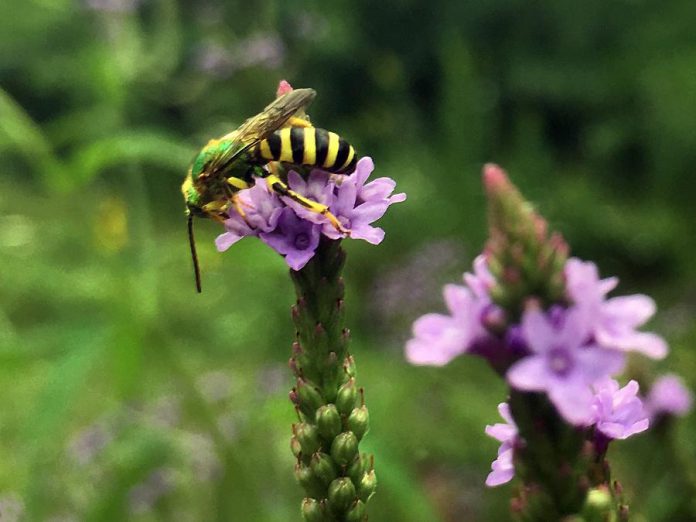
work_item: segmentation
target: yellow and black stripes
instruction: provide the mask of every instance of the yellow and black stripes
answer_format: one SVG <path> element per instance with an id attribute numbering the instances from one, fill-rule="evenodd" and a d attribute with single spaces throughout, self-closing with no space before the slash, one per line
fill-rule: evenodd
<path id="1" fill-rule="evenodd" d="M 354 148 L 344 139 L 332 132 L 312 127 L 294 127 L 277 130 L 267 138 L 259 142 L 253 153 L 261 159 L 268 161 L 279 161 L 298 165 L 315 166 L 327 171 L 340 174 L 347 173 L 353 170 L 357 161 L 357 156 Z"/>

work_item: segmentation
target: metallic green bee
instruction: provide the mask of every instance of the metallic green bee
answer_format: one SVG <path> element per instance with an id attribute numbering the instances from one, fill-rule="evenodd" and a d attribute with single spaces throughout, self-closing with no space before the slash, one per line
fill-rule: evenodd
<path id="1" fill-rule="evenodd" d="M 265 178 L 270 188 L 280 195 L 288 197 L 312 211 L 326 216 L 333 226 L 342 233 L 349 234 L 325 205 L 308 199 L 290 189 L 278 175 L 278 163 L 315 167 L 337 174 L 346 174 L 353 170 L 357 161 L 355 150 L 348 142 L 334 133 L 313 127 L 303 110 L 314 100 L 316 94 L 313 89 L 296 89 L 278 97 L 259 114 L 247 120 L 236 130 L 218 139 L 210 140 L 195 158 L 182 185 L 182 191 L 186 204 L 189 238 L 198 292 L 202 291 L 193 231 L 193 216 L 206 217 L 221 222 L 228 217 L 230 211 L 236 211 L 244 218 L 244 213 L 237 200 L 236 193 L 253 185 L 255 176 Z"/>

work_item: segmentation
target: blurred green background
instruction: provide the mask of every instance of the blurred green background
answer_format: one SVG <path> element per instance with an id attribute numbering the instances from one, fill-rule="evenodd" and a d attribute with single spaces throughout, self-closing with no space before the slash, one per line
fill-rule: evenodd
<path id="1" fill-rule="evenodd" d="M 219 230 L 211 221 L 197 223 L 204 293 L 195 295 L 179 186 L 192 157 L 207 140 L 226 133 L 271 101 L 280 78 L 319 91 L 311 112 L 314 123 L 342 133 L 410 198 L 381 220 L 388 236 L 380 247 L 350 240 L 346 278 L 352 345 L 373 421 L 365 448 L 376 453 L 380 490 L 371 503 L 371 521 L 506 521 L 511 485 L 491 490 L 482 485 L 498 445 L 483 435 L 484 424 L 497 422 L 496 405 L 505 398 L 504 387 L 482 361 L 464 357 L 441 369 L 410 367 L 401 354 L 412 321 L 425 311 L 442 310 L 440 285 L 459 279 L 485 241 L 485 208 L 479 173 L 484 161 L 497 161 L 573 247 L 573 254 L 599 262 L 603 274 L 621 276 L 621 291 L 654 294 L 661 311 L 650 326 L 667 337 L 673 350 L 666 362 L 632 361 L 630 374 L 648 385 L 657 373 L 674 368 L 696 385 L 696 327 L 694 164 L 696 157 L 696 5 L 692 0 L 485 1 L 417 0 L 347 1 L 2 0 L 0 16 L 0 521 L 298 521 L 301 490 L 294 482 L 289 441 L 293 410 L 286 396 L 292 382 L 286 364 L 293 332 L 288 314 L 294 295 L 283 261 L 258 241 L 246 240 L 221 255 L 212 243 Z M 696 424 L 693 414 L 663 433 L 649 433 L 613 446 L 611 456 L 637 520 L 695 520 Z"/>

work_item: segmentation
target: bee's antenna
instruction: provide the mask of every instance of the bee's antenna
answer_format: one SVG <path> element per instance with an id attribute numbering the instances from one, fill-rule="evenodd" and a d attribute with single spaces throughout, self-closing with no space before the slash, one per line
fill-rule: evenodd
<path id="1" fill-rule="evenodd" d="M 198 293 L 202 292 L 200 272 L 197 253 L 196 251 L 194 234 L 193 229 L 193 213 L 189 211 L 188 216 L 188 232 L 190 247 L 192 258 L 194 270 L 196 286 Z"/>

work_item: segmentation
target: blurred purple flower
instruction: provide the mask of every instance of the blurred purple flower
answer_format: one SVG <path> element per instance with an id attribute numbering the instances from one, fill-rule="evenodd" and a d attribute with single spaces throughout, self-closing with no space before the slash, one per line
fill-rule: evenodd
<path id="1" fill-rule="evenodd" d="M 476 339 L 487 335 L 481 323 L 481 312 L 488 303 L 477 299 L 468 287 L 458 285 L 449 284 L 444 287 L 443 294 L 450 315 L 434 313 L 426 314 L 415 321 L 413 325 L 413 338 L 406 343 L 406 357 L 412 364 L 441 366 L 450 362 L 453 358 L 466 352 Z"/>
<path id="2" fill-rule="evenodd" d="M 594 414 L 594 422 L 597 428 L 602 434 L 611 439 L 625 439 L 632 435 L 646 430 L 649 425 L 648 417 L 642 402 L 638 396 L 639 386 L 637 382 L 632 380 L 624 387 L 620 388 L 618 382 L 612 379 L 606 378 L 594 384 L 595 393 L 593 406 Z"/>
<path id="3" fill-rule="evenodd" d="M 491 464 L 491 471 L 486 480 L 486 486 L 493 487 L 509 482 L 514 477 L 514 465 L 513 461 L 514 449 L 518 436 L 518 430 L 510 412 L 508 403 L 502 403 L 498 405 L 499 413 L 506 423 L 497 423 L 493 425 L 486 425 L 485 432 L 488 436 L 492 437 L 501 442 L 497 455 L 497 459 Z"/>
<path id="4" fill-rule="evenodd" d="M 485 255 L 478 255 L 473 262 L 474 274 L 468 272 L 464 274 L 464 281 L 478 299 L 490 299 L 489 293 L 495 282 L 494 277 L 489 273 Z"/>
<path id="5" fill-rule="evenodd" d="M 389 333 L 394 337 L 403 340 L 403 324 L 412 322 L 412 318 L 436 307 L 440 301 L 441 288 L 444 281 L 449 280 L 458 272 L 464 253 L 460 244 L 450 240 L 437 240 L 424 243 L 408 256 L 401 256 L 398 261 L 381 273 L 377 274 L 372 285 L 372 290 L 367 302 L 369 308 L 368 312 L 375 320 L 376 327 Z"/>
<path id="6" fill-rule="evenodd" d="M 204 44 L 199 50 L 195 58 L 195 66 L 200 70 L 210 74 L 222 77 L 230 76 L 238 71 L 257 66 L 274 69 L 282 65 L 285 55 L 285 47 L 280 36 L 274 33 L 259 33 L 241 40 L 233 46 L 225 46 L 215 43 Z M 109 3 L 126 1 L 135 2 L 140 0 L 88 0 L 92 2 Z"/>
<path id="7" fill-rule="evenodd" d="M 655 303 L 650 297 L 640 294 L 606 299 L 606 294 L 614 288 L 618 282 L 617 277 L 600 280 L 596 265 L 591 262 L 584 262 L 576 258 L 571 258 L 566 262 L 565 271 L 567 292 L 572 301 L 578 306 L 586 310 L 593 318 L 592 332 L 597 343 L 604 347 L 625 351 L 638 351 L 649 357 L 658 359 L 667 356 L 667 345 L 661 337 L 653 333 L 639 332 L 635 330 L 644 324 L 655 312 Z"/>
<path id="8" fill-rule="evenodd" d="M 591 388 L 591 384 L 606 376 L 615 374 L 623 368 L 624 358 L 621 353 L 609 350 L 587 343 L 589 335 L 588 317 L 580 308 L 573 307 L 568 309 L 560 320 L 553 321 L 539 309 L 533 309 L 525 312 L 522 319 L 522 335 L 532 354 L 516 362 L 508 371 L 506 376 L 508 383 L 516 389 L 528 391 L 544 391 L 566 421 L 575 425 L 588 425 L 592 419 L 593 394 Z"/>
<path id="9" fill-rule="evenodd" d="M 384 177 L 376 179 L 365 185 L 367 179 L 374 169 L 372 158 L 364 157 L 357 162 L 355 170 L 350 176 L 343 178 L 338 186 L 336 198 L 330 208 L 343 226 L 351 230 L 351 238 L 362 239 L 373 244 L 380 244 L 384 237 L 384 232 L 382 228 L 370 226 L 373 222 L 381 218 L 391 204 L 401 202 L 406 199 L 406 195 L 402 193 L 391 195 L 396 185 L 394 180 Z M 342 235 L 325 219 L 322 233 L 328 237 L 338 239 Z"/>
<path id="10" fill-rule="evenodd" d="M 645 400 L 645 406 L 650 418 L 653 419 L 662 415 L 667 415 L 684 416 L 690 411 L 693 405 L 693 396 L 680 377 L 674 374 L 665 374 L 656 380 L 653 384 Z"/>
<path id="11" fill-rule="evenodd" d="M 196 387 L 207 402 L 214 403 L 227 400 L 232 395 L 232 380 L 230 377 L 229 372 L 221 370 L 215 370 L 206 372 L 196 379 Z"/>
<path id="12" fill-rule="evenodd" d="M 300 218 L 289 208 L 284 208 L 278 221 L 278 226 L 273 232 L 261 233 L 260 238 L 272 248 L 285 257 L 286 262 L 290 268 L 297 271 L 304 267 L 313 256 L 319 243 L 320 233 L 320 226 Z"/>
<path id="13" fill-rule="evenodd" d="M 0 497 L 0 519 L 3 522 L 19 522 L 25 519 L 25 504 L 21 497 L 16 492 L 8 492 L 2 494 Z"/>
<path id="14" fill-rule="evenodd" d="M 474 262 L 474 274 L 465 273 L 463 277 L 467 286 L 449 284 L 444 287 L 443 294 L 450 315 L 432 313 L 424 315 L 413 323 L 413 338 L 406 343 L 406 357 L 412 364 L 441 366 L 448 363 L 457 356 L 467 352 L 477 341 L 488 337 L 488 332 L 484 326 L 490 318 L 492 310 L 488 291 L 493 281 L 486 267 L 485 256 L 478 256 Z"/>
<path id="15" fill-rule="evenodd" d="M 142 3 L 142 0 L 86 0 L 85 4 L 87 8 L 96 11 L 115 13 L 129 13 L 135 11 L 138 5 Z"/>
<path id="16" fill-rule="evenodd" d="M 112 430 L 107 426 L 105 422 L 98 422 L 80 430 L 70 439 L 67 449 L 69 455 L 78 465 L 83 466 L 87 465 L 110 444 L 114 437 Z"/>
<path id="17" fill-rule="evenodd" d="M 129 503 L 131 512 L 135 514 L 143 514 L 150 511 L 159 500 L 173 489 L 175 482 L 174 478 L 175 474 L 173 470 L 165 468 L 157 468 L 146 479 L 133 487 L 129 493 Z"/>

